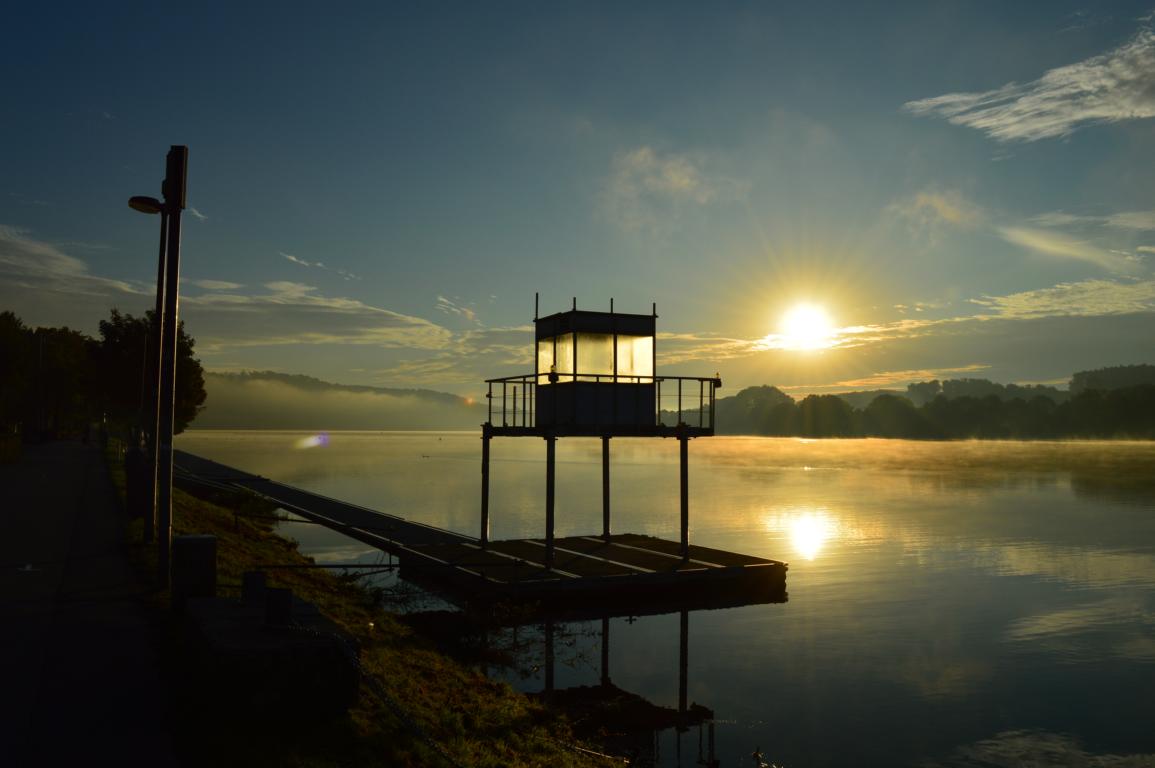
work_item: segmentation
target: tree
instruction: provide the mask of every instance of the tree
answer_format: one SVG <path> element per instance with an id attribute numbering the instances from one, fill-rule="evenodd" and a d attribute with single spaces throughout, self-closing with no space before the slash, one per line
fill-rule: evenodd
<path id="1" fill-rule="evenodd" d="M 938 436 L 933 426 L 908 398 L 894 395 L 883 394 L 877 397 L 864 410 L 862 416 L 865 434 L 875 436 L 893 438 L 930 438 Z"/>
<path id="2" fill-rule="evenodd" d="M 31 390 L 31 341 L 32 333 L 12 311 L 0 312 L 0 431 L 10 431 L 21 423 L 27 411 L 27 403 Z"/>
<path id="3" fill-rule="evenodd" d="M 802 435 L 808 437 L 846 437 L 855 435 L 853 409 L 843 400 L 835 395 L 810 395 L 803 399 L 798 407 Z"/>
<path id="4" fill-rule="evenodd" d="M 152 340 L 154 311 L 150 310 L 140 318 L 112 309 L 109 320 L 102 320 L 99 327 L 101 339 L 98 354 L 102 375 L 100 388 L 103 407 L 111 418 L 122 423 L 143 425 L 150 422 L 145 411 L 149 401 L 149 389 L 157 384 L 147 375 Z M 206 398 L 202 366 L 193 355 L 195 342 L 186 332 L 182 321 L 178 327 L 178 344 L 176 370 L 176 395 L 174 413 L 174 433 L 180 433 L 191 423 L 202 408 Z"/>

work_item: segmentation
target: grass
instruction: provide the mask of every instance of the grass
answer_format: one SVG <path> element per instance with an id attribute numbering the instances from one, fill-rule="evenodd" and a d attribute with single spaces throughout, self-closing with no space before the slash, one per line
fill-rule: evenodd
<path id="1" fill-rule="evenodd" d="M 188 764 L 263 766 L 433 766 L 453 764 L 481 768 L 491 766 L 607 766 L 617 762 L 573 749 L 576 739 L 566 719 L 529 698 L 438 652 L 428 640 L 375 604 L 372 594 L 350 580 L 320 569 L 274 569 L 267 572 L 269 586 L 290 587 L 295 594 L 311 602 L 359 641 L 361 668 L 388 692 L 392 706 L 363 681 L 357 702 L 345 717 L 325 723 L 256 726 L 220 715 L 210 706 L 183 707 L 174 701 L 177 724 L 175 740 Z M 237 493 L 198 498 L 177 489 L 173 498 L 173 534 L 211 534 L 217 537 L 219 592 L 239 589 L 242 574 L 260 564 L 307 564 L 313 561 L 297 552 L 296 543 L 276 535 L 267 518 L 275 508 L 258 498 Z M 141 520 L 130 524 L 129 535 L 133 556 L 143 575 L 155 572 L 155 547 L 141 545 Z M 165 592 L 153 590 L 157 619 L 169 623 L 170 648 L 179 648 Z M 115 483 L 123 489 L 123 472 L 118 461 L 109 461 Z"/>

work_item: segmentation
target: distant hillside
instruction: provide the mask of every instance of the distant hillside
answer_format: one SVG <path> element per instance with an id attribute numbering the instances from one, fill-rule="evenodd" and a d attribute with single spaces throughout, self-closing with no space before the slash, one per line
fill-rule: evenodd
<path id="1" fill-rule="evenodd" d="M 205 373 L 206 405 L 195 421 L 195 428 L 335 430 L 342 429 L 475 429 L 486 419 L 484 404 L 472 404 L 457 395 L 421 389 L 399 389 L 333 384 L 306 376 L 271 372 L 217 373 Z"/>

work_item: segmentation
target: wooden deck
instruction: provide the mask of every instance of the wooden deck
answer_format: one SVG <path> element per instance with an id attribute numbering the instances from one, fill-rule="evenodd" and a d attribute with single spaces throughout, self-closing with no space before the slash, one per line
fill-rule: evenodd
<path id="1" fill-rule="evenodd" d="M 182 481 L 253 491 L 293 513 L 399 557 L 402 575 L 433 589 L 458 602 L 537 602 L 540 611 L 559 616 L 636 615 L 663 613 L 670 610 L 724 607 L 786 600 L 785 581 L 787 563 L 690 544 L 688 560 L 681 557 L 681 543 L 637 534 L 556 538 L 554 567 L 546 567 L 546 541 L 536 538 L 483 542 L 474 538 L 305 491 L 177 450 L 173 460 Z"/>

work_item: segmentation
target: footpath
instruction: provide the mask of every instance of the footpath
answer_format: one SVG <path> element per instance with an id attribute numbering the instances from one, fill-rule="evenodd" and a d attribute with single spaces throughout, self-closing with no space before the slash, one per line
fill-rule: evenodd
<path id="1" fill-rule="evenodd" d="M 161 678 L 157 637 L 144 609 L 143 593 L 128 562 L 124 513 L 109 479 L 99 446 L 59 442 L 26 447 L 19 462 L 0 465 L 0 762 L 6 766 L 70 766 L 86 764 L 128 766 L 176 766 L 169 729 L 169 699 Z"/>

